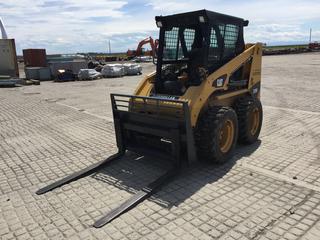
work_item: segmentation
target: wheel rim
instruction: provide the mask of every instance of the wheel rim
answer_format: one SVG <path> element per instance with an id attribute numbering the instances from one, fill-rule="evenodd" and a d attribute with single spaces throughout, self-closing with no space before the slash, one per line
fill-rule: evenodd
<path id="1" fill-rule="evenodd" d="M 225 153 L 229 151 L 232 145 L 234 136 L 234 124 L 230 119 L 226 120 L 223 126 L 220 131 L 219 144 L 221 152 Z"/>
<path id="2" fill-rule="evenodd" d="M 252 111 L 251 116 L 251 127 L 250 131 L 251 135 L 255 135 L 257 131 L 259 126 L 260 118 L 259 110 L 260 109 L 256 108 Z"/>

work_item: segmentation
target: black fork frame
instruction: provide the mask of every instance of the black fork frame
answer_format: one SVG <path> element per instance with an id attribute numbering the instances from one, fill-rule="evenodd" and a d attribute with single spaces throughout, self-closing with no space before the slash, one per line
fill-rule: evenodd
<path id="1" fill-rule="evenodd" d="M 117 145 L 120 151 L 127 149 L 132 151 L 149 155 L 160 155 L 155 150 L 149 150 L 146 154 L 146 150 L 140 148 L 130 140 L 127 131 L 147 134 L 168 139 L 172 144 L 172 153 L 171 157 L 176 165 L 180 165 L 182 156 L 181 151 L 182 144 L 186 146 L 187 152 L 187 159 L 189 163 L 196 161 L 196 155 L 193 132 L 191 124 L 188 102 L 179 100 L 158 98 L 154 97 L 145 97 L 120 94 L 111 94 L 111 98 Z"/>

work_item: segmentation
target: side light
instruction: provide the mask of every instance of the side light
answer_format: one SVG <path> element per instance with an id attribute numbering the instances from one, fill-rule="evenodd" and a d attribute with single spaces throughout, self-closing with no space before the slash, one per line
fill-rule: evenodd
<path id="1" fill-rule="evenodd" d="M 163 26 L 161 21 L 157 21 L 156 24 L 158 28 L 159 26 L 159 28 Z"/>

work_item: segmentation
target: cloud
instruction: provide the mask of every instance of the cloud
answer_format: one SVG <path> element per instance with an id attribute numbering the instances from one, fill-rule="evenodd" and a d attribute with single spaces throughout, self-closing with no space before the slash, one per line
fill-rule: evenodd
<path id="1" fill-rule="evenodd" d="M 167 2 L 159 0 L 152 0 L 152 1 L 146 4 L 146 6 L 151 6 L 153 9 L 154 10 L 167 13 L 182 12 L 186 11 L 190 11 L 190 9 L 195 9 L 194 6 L 195 4 L 189 1 L 167 1 Z"/>
<path id="2" fill-rule="evenodd" d="M 277 42 L 304 42 L 308 41 L 309 25 L 314 28 L 314 39 L 319 38 L 320 14 L 320 2 L 309 0 L 248 0 L 244 2 L 236 0 L 200 0 L 196 1 L 186 0 L 173 0 L 169 1 L 161 0 L 96 0 L 92 1 L 80 0 L 8 0 L 0 4 L 0 15 L 6 24 L 8 35 L 15 38 L 19 52 L 24 48 L 45 47 L 49 53 L 66 52 L 97 51 L 107 51 L 107 44 L 110 39 L 113 51 L 125 51 L 129 48 L 135 48 L 139 40 L 149 36 L 157 37 L 157 30 L 154 19 L 154 15 L 164 15 L 188 11 L 192 11 L 206 8 L 211 10 L 241 17 L 248 19 L 250 23 L 245 32 L 246 40 L 253 42 L 258 41 L 270 43 Z"/>
<path id="3" fill-rule="evenodd" d="M 277 43 L 281 42 L 285 43 L 296 42 L 307 42 L 309 35 L 309 29 L 302 29 L 299 25 L 293 24 L 278 24 L 272 23 L 274 24 L 254 24 L 250 27 L 245 30 L 246 36 L 246 40 L 251 42 L 258 41 L 268 43 Z"/>
<path id="4" fill-rule="evenodd" d="M 249 27 L 246 28 L 245 33 L 246 33 L 245 38 L 248 41 L 255 42 L 257 41 L 271 43 L 306 42 L 309 38 L 309 28 L 308 23 L 310 26 L 314 25 L 320 29 L 320 2 L 312 0 L 251 0 L 245 1 L 227 0 L 223 1 L 219 0 L 199 0 L 195 1 L 187 0 L 184 1 L 174 0 L 165 3 L 161 0 L 152 0 L 147 4 L 153 7 L 153 9 L 159 11 L 163 14 L 170 14 L 174 12 L 184 11 L 188 11 L 205 8 L 211 10 L 241 17 L 250 21 Z M 318 35 L 318 31 L 314 31 L 313 34 L 314 38 L 320 40 L 320 36 Z"/>
<path id="5" fill-rule="evenodd" d="M 164 3 L 162 0 L 149 0 L 151 1 L 147 4 L 153 7 L 153 9 L 158 10 L 164 13 L 180 11 L 188 11 L 200 9 L 208 9 L 214 11 L 221 12 L 257 21 L 266 21 L 270 20 L 275 21 L 296 21 L 304 19 L 308 19 L 319 18 L 320 2 L 312 0 L 249 0 L 245 1 L 233 0 L 199 0 L 195 1 L 191 0 L 173 0 Z"/>

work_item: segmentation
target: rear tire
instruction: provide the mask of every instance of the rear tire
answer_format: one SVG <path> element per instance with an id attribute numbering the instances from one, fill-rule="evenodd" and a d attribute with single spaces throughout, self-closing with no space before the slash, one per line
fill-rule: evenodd
<path id="1" fill-rule="evenodd" d="M 233 152 L 237 141 L 238 129 L 238 125 L 237 116 L 235 112 L 232 108 L 226 107 L 211 107 L 204 113 L 200 116 L 197 125 L 195 129 L 195 139 L 198 157 L 200 161 L 205 161 L 217 163 L 223 163 L 233 156 Z"/>
<path id="2" fill-rule="evenodd" d="M 245 96 L 247 97 L 242 97 L 237 100 L 235 104 L 235 108 L 238 118 L 239 131 L 239 135 L 238 142 L 245 144 L 251 144 L 255 142 L 258 138 L 261 130 L 263 117 L 263 112 L 261 103 L 259 99 L 255 99 L 250 96 Z"/>

